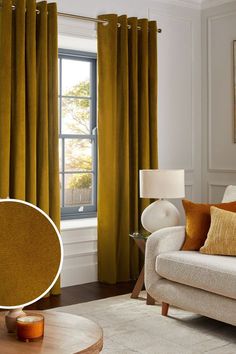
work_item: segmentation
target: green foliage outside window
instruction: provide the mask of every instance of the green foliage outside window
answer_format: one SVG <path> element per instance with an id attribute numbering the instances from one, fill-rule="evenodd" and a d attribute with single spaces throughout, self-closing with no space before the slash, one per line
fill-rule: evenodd
<path id="1" fill-rule="evenodd" d="M 63 101 L 62 107 L 63 117 L 70 117 L 69 123 L 67 121 L 67 127 L 76 134 L 90 134 L 90 100 L 86 98 L 82 99 L 74 98 L 69 98 L 65 101 Z M 75 170 L 86 171 L 92 169 L 92 157 L 87 154 L 83 154 L 88 148 L 88 141 L 82 139 L 79 141 L 75 139 L 67 139 L 66 146 L 66 162 L 68 170 Z M 92 184 L 92 178 L 91 174 L 79 174 L 71 176 L 68 186 L 71 189 L 80 189 L 91 188 Z M 78 85 L 74 86 L 71 90 L 66 93 L 66 96 L 79 97 L 89 97 L 89 93 L 90 85 L 89 81 L 83 81 Z M 76 150 L 79 154 L 73 154 Z"/>
<path id="2" fill-rule="evenodd" d="M 92 178 L 91 174 L 80 174 L 76 175 L 74 174 L 69 183 L 69 188 L 72 189 L 80 189 L 91 188 L 92 184 Z"/>

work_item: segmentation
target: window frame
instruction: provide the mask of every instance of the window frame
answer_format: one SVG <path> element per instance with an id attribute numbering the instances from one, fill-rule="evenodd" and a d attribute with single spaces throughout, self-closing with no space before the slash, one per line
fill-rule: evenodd
<path id="1" fill-rule="evenodd" d="M 58 172 L 62 179 L 62 195 L 61 220 L 88 218 L 97 216 L 97 55 L 94 53 L 74 50 L 60 49 L 58 51 L 59 67 L 59 88 L 58 92 L 59 116 L 59 138 L 62 144 L 61 148 L 62 158 L 62 170 Z M 87 135 L 77 134 L 62 134 L 61 130 L 62 124 L 62 97 L 74 98 L 71 96 L 62 95 L 62 58 L 90 62 L 91 73 L 90 77 L 91 89 L 90 95 L 91 109 L 90 114 L 91 134 Z M 65 176 L 66 174 L 81 173 L 87 173 L 92 173 L 92 205 L 84 205 L 83 211 L 78 211 L 82 206 L 64 207 L 64 196 Z M 89 139 L 92 143 L 92 171 L 65 171 L 65 139 Z"/>

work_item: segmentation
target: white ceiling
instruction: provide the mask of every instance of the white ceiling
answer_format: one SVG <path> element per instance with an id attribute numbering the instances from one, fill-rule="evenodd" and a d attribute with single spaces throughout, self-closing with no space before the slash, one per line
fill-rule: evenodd
<path id="1" fill-rule="evenodd" d="M 157 0 L 155 1 L 160 1 L 166 3 L 178 5 L 183 5 L 181 6 L 188 7 L 202 9 L 206 8 L 213 7 L 227 3 L 232 2 L 236 2 L 236 0 Z"/>

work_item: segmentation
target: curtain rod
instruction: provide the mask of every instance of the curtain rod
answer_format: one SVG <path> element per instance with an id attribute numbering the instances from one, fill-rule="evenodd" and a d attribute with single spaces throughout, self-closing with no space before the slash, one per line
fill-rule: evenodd
<path id="1" fill-rule="evenodd" d="M 83 16 L 74 14 L 58 12 L 58 16 L 70 18 L 77 19 L 84 21 L 86 21 L 98 23 L 104 23 L 102 24 L 106 25 L 110 22 L 107 20 L 101 20 L 96 18 Z M 161 31 L 163 30 L 159 28 L 157 31 L 159 33 L 163 32 Z M 15 10 L 16 8 L 16 6 L 14 5 L 12 5 L 12 9 Z M 41 12 L 38 10 L 36 10 L 36 13 L 38 14 Z M 118 23 L 118 27 L 122 26 L 120 25 L 122 24 Z M 137 28 L 140 30 L 142 28 L 138 26 Z M 131 28 L 130 24 L 129 26 L 128 24 L 128 28 Z M 1 4 L 0 7 L 1 8 L 2 8 Z"/>
<path id="2" fill-rule="evenodd" d="M 83 16 L 79 15 L 72 14 L 68 13 L 64 13 L 58 12 L 58 15 L 62 17 L 72 18 L 77 19 L 79 19 L 83 21 L 87 21 L 99 23 L 104 23 L 102 24 L 106 25 L 110 22 L 107 20 L 101 20 L 96 18 Z M 159 33 L 163 32 L 161 31 L 163 30 L 159 28 L 157 31 Z M 118 23 L 118 27 L 122 26 L 120 25 L 122 24 Z M 131 28 L 130 24 L 129 26 L 128 24 L 128 28 Z M 138 29 L 140 29 L 142 28 L 138 26 Z"/>

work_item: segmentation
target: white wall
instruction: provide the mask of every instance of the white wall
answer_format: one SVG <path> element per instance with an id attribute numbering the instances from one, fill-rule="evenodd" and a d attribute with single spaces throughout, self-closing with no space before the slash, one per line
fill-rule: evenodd
<path id="1" fill-rule="evenodd" d="M 92 282 L 97 280 L 97 220 L 93 218 L 88 220 L 89 219 L 80 220 L 79 223 L 75 220 L 71 221 L 63 221 L 61 224 L 61 232 L 64 248 L 64 262 L 62 272 L 62 286 L 67 286 Z"/>
<path id="2" fill-rule="evenodd" d="M 198 143 L 201 139 L 201 17 L 199 8 L 170 5 L 167 1 L 163 2 L 138 0 L 121 0 L 117 1 L 99 0 L 76 1 L 72 0 L 58 0 L 58 11 L 93 17 L 103 13 L 112 13 L 125 14 L 129 16 L 146 17 L 157 20 L 159 28 L 163 28 L 158 40 L 159 80 L 158 118 L 159 130 L 158 142 L 159 146 L 159 168 L 184 168 L 186 172 L 186 197 L 197 201 L 201 201 L 201 144 Z M 97 263 L 96 248 L 96 227 L 84 228 L 82 224 L 79 229 L 74 223 L 73 230 L 69 230 L 71 225 L 63 223 L 63 241 L 65 245 L 65 259 L 62 276 L 63 285 L 67 286 L 96 280 Z M 84 22 L 59 18 L 59 46 L 68 48 L 92 51 L 96 49 L 96 29 L 93 23 Z"/>
<path id="3" fill-rule="evenodd" d="M 197 144 L 201 137 L 201 35 L 200 10 L 172 6 L 164 8 L 150 11 L 151 17 L 157 19 L 160 26 L 164 31 L 159 37 L 159 84 L 158 133 L 159 155 L 159 168 L 185 168 L 186 198 L 197 201 L 201 201 L 201 145 L 196 149 Z M 183 213 L 181 201 L 177 201 L 176 204 L 182 212 L 182 222 L 183 220 Z"/>
<path id="4" fill-rule="evenodd" d="M 236 145 L 233 141 L 234 98 L 233 83 L 233 40 L 236 40 L 236 1 L 224 5 L 204 10 L 202 18 L 202 106 L 202 119 L 203 123 L 202 128 L 202 193 L 204 201 L 217 202 L 221 200 L 225 187 L 229 184 L 236 184 Z"/>

